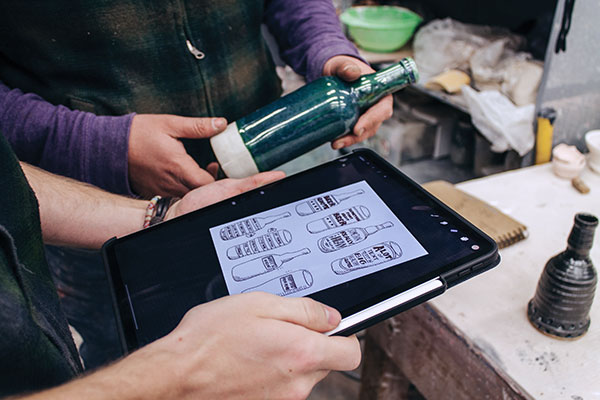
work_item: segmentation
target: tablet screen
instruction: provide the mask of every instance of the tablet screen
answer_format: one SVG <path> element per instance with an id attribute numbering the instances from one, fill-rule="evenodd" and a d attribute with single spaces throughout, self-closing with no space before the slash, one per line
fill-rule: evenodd
<path id="1" fill-rule="evenodd" d="M 463 265 L 483 260 L 496 250 L 493 242 L 430 196 L 419 186 L 370 151 L 360 151 L 236 197 L 116 240 L 104 249 L 127 347 L 132 349 L 152 341 L 170 332 L 189 309 L 196 305 L 230 294 L 259 290 L 286 296 L 308 296 L 336 308 L 345 317 Z"/>
<path id="2" fill-rule="evenodd" d="M 362 180 L 342 187 L 217 226 L 209 229 L 228 291 L 233 294 L 259 290 L 283 296 L 305 296 L 390 267 L 399 265 L 428 253 L 423 247 L 366 181 Z"/>

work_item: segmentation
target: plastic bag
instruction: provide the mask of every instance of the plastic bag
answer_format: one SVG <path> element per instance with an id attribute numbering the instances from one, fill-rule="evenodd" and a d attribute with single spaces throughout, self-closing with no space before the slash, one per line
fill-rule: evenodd
<path id="1" fill-rule="evenodd" d="M 542 80 L 543 72 L 543 63 L 538 61 L 521 59 L 517 57 L 512 57 L 503 68 L 504 74 L 501 91 L 509 97 L 517 106 L 521 106 L 529 104 L 535 103 L 539 86 Z"/>
<path id="2" fill-rule="evenodd" d="M 480 90 L 497 90 L 508 96 L 517 106 L 534 103 L 543 72 L 542 62 L 532 61 L 530 53 L 516 52 L 507 47 L 507 39 L 499 39 L 475 51 L 469 61 L 475 87 Z"/>
<path id="3" fill-rule="evenodd" d="M 442 20 L 435 20 L 424 26 L 416 33 L 413 45 L 415 60 L 419 68 L 421 76 L 424 81 L 449 69 L 459 69 L 467 72 L 469 65 L 469 60 L 475 51 L 499 39 L 503 39 L 505 48 L 516 50 L 523 46 L 525 42 L 521 36 L 513 34 L 505 29 L 478 25 L 464 24 L 454 20 L 447 18 Z"/>
<path id="4" fill-rule="evenodd" d="M 496 90 L 478 92 L 467 86 L 463 86 L 462 91 L 470 112 L 473 124 L 483 136 L 490 141 L 492 152 L 503 152 L 513 148 L 522 157 L 533 148 L 534 140 L 533 124 L 534 120 L 534 105 L 530 104 L 523 106 L 516 106 L 505 96 Z"/>
<path id="5" fill-rule="evenodd" d="M 504 75 L 497 67 L 503 56 L 507 53 L 505 49 L 505 40 L 501 39 L 493 42 L 475 51 L 469 61 L 472 76 L 477 89 L 482 90 L 500 90 Z"/>

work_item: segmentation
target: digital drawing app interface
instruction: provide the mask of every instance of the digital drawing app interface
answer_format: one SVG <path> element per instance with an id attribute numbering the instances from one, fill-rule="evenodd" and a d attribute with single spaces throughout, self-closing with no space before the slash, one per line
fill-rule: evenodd
<path id="1" fill-rule="evenodd" d="M 326 192 L 224 224 L 209 229 L 218 257 L 229 293 L 234 294 L 252 291 L 263 291 L 282 296 L 305 296 L 422 256 L 428 253 L 388 207 L 365 180 Z"/>

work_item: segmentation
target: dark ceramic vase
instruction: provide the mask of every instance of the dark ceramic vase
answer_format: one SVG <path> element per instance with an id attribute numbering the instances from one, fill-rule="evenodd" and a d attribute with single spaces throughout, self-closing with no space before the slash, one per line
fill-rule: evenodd
<path id="1" fill-rule="evenodd" d="M 383 97 L 417 81 L 418 73 L 413 59 L 405 58 L 399 62 L 377 72 L 363 76 L 354 82 L 346 82 L 334 76 L 322 77 L 231 124 L 225 131 L 211 139 L 211 145 L 219 163 L 227 176 L 238 178 L 262 171 L 270 170 L 346 133 L 353 128 L 361 113 Z"/>
<path id="2" fill-rule="evenodd" d="M 576 215 L 574 225 L 568 239 L 568 246 L 565 251 L 551 258 L 547 263 L 540 278 L 535 295 L 528 305 L 528 316 L 531 323 L 539 330 L 548 335 L 568 339 L 576 338 L 586 333 L 590 325 L 589 313 L 592 305 L 597 282 L 597 274 L 589 255 L 593 243 L 594 233 L 599 221 L 594 215 L 580 213 Z"/>

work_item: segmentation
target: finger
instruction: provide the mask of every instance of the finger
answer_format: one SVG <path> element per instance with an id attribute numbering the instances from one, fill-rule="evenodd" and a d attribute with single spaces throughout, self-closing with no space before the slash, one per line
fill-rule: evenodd
<path id="1" fill-rule="evenodd" d="M 323 75 L 336 75 L 346 80 L 352 81 L 358 79 L 360 75 L 375 72 L 369 65 L 358 59 L 350 56 L 339 55 L 333 57 L 326 61 L 323 70 Z M 358 70 L 354 69 L 358 67 Z"/>
<path id="2" fill-rule="evenodd" d="M 353 81 L 357 79 L 361 76 L 361 70 L 358 65 L 351 61 L 346 61 L 339 64 L 335 70 L 335 75 L 336 75 L 346 81 Z"/>
<path id="3" fill-rule="evenodd" d="M 306 297 L 300 298 L 281 298 L 277 296 L 262 296 L 259 301 L 262 303 L 263 307 L 257 308 L 262 317 L 275 319 L 296 324 L 317 332 L 326 332 L 336 327 L 341 320 L 341 316 L 338 311 L 330 307 Z M 267 307 L 264 307 L 266 302 Z"/>
<path id="4" fill-rule="evenodd" d="M 382 122 L 390 118 L 393 113 L 393 97 L 390 95 L 383 98 L 371 107 L 364 113 L 361 116 L 354 127 L 353 132 L 356 136 L 363 140 L 374 135 Z"/>
<path id="5" fill-rule="evenodd" d="M 218 175 L 219 169 L 219 165 L 217 162 L 213 162 L 209 164 L 208 164 L 206 168 L 206 169 L 213 177 L 216 181 Z"/>
<path id="6" fill-rule="evenodd" d="M 285 172 L 276 170 L 277 171 L 269 171 L 260 173 L 255 175 L 251 177 L 256 188 L 265 185 L 284 178 L 286 176 Z"/>
<path id="7" fill-rule="evenodd" d="M 190 190 L 197 188 L 197 187 L 205 185 L 215 181 L 212 175 L 208 172 L 199 167 L 199 166 L 190 156 L 184 156 L 179 161 L 179 167 L 177 173 L 177 177 L 180 182 Z"/>
<path id="8" fill-rule="evenodd" d="M 322 369 L 342 371 L 349 371 L 358 368 L 361 360 L 361 353 L 360 344 L 356 336 L 345 337 L 339 336 L 328 336 L 322 335 L 322 340 L 319 340 L 316 345 L 320 348 L 316 349 L 322 357 L 320 365 Z"/>
<path id="9" fill-rule="evenodd" d="M 145 192 L 135 192 L 149 198 L 155 195 L 167 196 L 174 197 L 183 197 L 190 190 L 187 186 L 180 182 L 178 178 L 173 177 L 167 181 L 162 184 L 157 185 L 155 189 L 151 189 L 152 186 L 149 186 L 150 190 Z"/>
<path id="10" fill-rule="evenodd" d="M 195 139 L 204 138 L 208 138 L 213 136 L 218 133 L 222 132 L 227 127 L 227 122 L 225 118 L 195 118 L 189 117 L 171 116 L 168 121 L 168 126 L 171 130 L 171 137 Z"/>
<path id="11" fill-rule="evenodd" d="M 350 146 L 354 144 L 362 141 L 375 135 L 377 131 L 383 122 L 391 117 L 393 113 L 393 99 L 391 95 L 383 98 L 377 103 L 371 107 L 360 117 L 355 126 L 352 133 L 337 139 L 331 144 L 332 148 L 336 150 L 341 148 Z"/>
<path id="12" fill-rule="evenodd" d="M 248 191 L 275 181 L 284 178 L 286 174 L 282 171 L 268 171 L 252 175 L 252 176 L 240 179 L 230 179 L 230 184 L 235 186 L 238 192 L 241 193 Z"/>
<path id="13" fill-rule="evenodd" d="M 347 147 L 360 142 L 366 139 L 371 136 L 369 136 L 365 135 L 361 137 L 357 136 L 352 133 L 343 136 L 335 140 L 332 144 L 332 148 L 336 150 L 345 147 Z"/>

